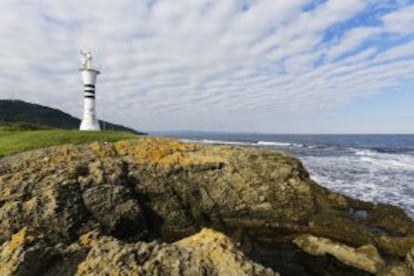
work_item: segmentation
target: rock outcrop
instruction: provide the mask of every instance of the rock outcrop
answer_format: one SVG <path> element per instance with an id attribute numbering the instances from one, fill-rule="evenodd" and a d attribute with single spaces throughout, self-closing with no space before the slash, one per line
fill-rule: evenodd
<path id="1" fill-rule="evenodd" d="M 172 139 L 143 138 L 138 140 L 75 146 L 68 145 L 27 152 L 0 160 L 0 239 L 1 249 L 0 266 L 6 274 L 24 275 L 33 262 L 39 262 L 38 273 L 62 274 L 66 275 L 111 272 L 122 274 L 135 273 L 210 274 L 227 275 L 233 270 L 246 275 L 271 274 L 278 270 L 283 275 L 361 275 L 391 271 L 412 271 L 412 248 L 414 244 L 414 223 L 398 207 L 364 202 L 331 192 L 313 182 L 299 161 L 281 152 L 249 148 L 184 144 Z M 200 231 L 204 227 L 223 233 L 232 240 L 209 230 Z M 219 259 L 227 264 L 221 267 L 217 264 Z M 406 263 L 399 262 L 403 258 L 407 259 Z"/>
<path id="2" fill-rule="evenodd" d="M 47 240 L 42 233 L 38 232 L 30 227 L 23 227 L 19 232 L 12 236 L 11 240 L 3 244 L 0 249 L 0 275 L 31 275 L 43 272 L 43 270 L 53 259 L 58 254 L 58 250 L 50 246 L 47 242 Z"/>
<path id="3" fill-rule="evenodd" d="M 5 243 L 1 248 L 0 271 L 1 275 L 113 275 L 258 275 L 276 276 L 280 274 L 253 262 L 246 258 L 243 253 L 237 250 L 229 239 L 222 234 L 210 229 L 203 229 L 200 233 L 175 243 L 169 244 L 157 242 L 146 242 L 126 243 L 111 237 L 103 236 L 96 230 L 83 235 L 74 243 L 63 249 L 61 245 L 49 245 L 43 234 L 31 228 L 25 227 L 13 236 L 11 241 Z"/>
<path id="4" fill-rule="evenodd" d="M 385 263 L 374 246 L 370 244 L 355 248 L 336 242 L 326 238 L 317 237 L 310 235 L 304 235 L 298 237 L 293 241 L 296 245 L 307 253 L 316 256 L 324 256 L 328 254 L 334 257 L 345 264 L 372 273 L 377 273 L 384 267 Z"/>

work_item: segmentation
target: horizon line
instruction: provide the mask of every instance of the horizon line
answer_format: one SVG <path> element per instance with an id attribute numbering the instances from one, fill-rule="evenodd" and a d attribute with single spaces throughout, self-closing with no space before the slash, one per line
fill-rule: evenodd
<path id="1" fill-rule="evenodd" d="M 164 134 L 173 133 L 200 133 L 221 134 L 225 134 L 258 135 L 385 135 L 414 135 L 414 133 L 347 133 L 343 132 L 339 133 L 287 133 L 281 133 L 259 132 L 255 132 L 233 131 L 221 131 L 211 130 L 213 131 L 207 130 L 167 130 L 147 131 L 149 130 L 145 131 L 149 134 L 155 134 L 160 133 L 158 134 L 166 133 Z"/>

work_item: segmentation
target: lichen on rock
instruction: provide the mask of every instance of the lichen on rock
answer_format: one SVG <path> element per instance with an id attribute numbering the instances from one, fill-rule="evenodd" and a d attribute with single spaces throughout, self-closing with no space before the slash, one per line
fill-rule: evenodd
<path id="1" fill-rule="evenodd" d="M 371 273 L 377 273 L 385 266 L 385 262 L 379 254 L 377 250 L 373 245 L 369 244 L 356 248 L 351 247 L 331 240 L 326 238 L 311 236 L 313 235 L 303 235 L 296 238 L 293 242 L 304 251 L 315 256 L 322 256 L 329 254 L 333 256 L 342 262 L 353 267 L 364 270 Z"/>
<path id="2" fill-rule="evenodd" d="M 45 271 L 49 262 L 58 254 L 58 250 L 49 244 L 44 234 L 31 227 L 26 226 L 14 235 L 13 235 L 9 241 L 4 243 L 0 248 L 0 275 L 4 276 L 11 275 L 32 275 L 39 274 Z"/>
<path id="3" fill-rule="evenodd" d="M 37 260 L 35 255 L 29 258 L 31 250 L 44 257 L 40 262 L 39 271 L 46 271 L 51 275 L 70 275 L 92 271 L 124 273 L 123 271 L 158 273 L 160 268 L 170 272 L 180 271 L 183 267 L 196 275 L 204 271 L 226 276 L 233 270 L 249 274 L 251 269 L 269 273 L 278 272 L 297 275 L 328 274 L 342 275 L 346 270 L 361 273 L 377 271 L 395 271 L 412 269 L 412 254 L 410 250 L 414 245 L 414 222 L 398 208 L 386 205 L 369 203 L 331 192 L 312 181 L 300 161 L 281 152 L 246 147 L 192 145 L 165 138 L 145 138 L 111 143 L 94 143 L 90 145 L 66 145 L 37 150 L 3 158 L 0 163 L 0 239 L 3 267 L 12 274 L 25 274 L 9 271 L 25 271 L 25 260 Z M 292 242 L 304 234 L 329 239 L 332 246 L 323 250 L 325 256 L 314 256 Z M 9 250 L 26 226 L 42 233 L 42 238 L 36 236 L 35 242 Z M 338 245 L 350 255 L 345 257 L 332 245 Z M 362 265 L 358 256 L 367 257 Z M 227 265 L 218 267 L 219 259 Z M 400 262 L 403 257 L 407 259 L 406 263 Z M 135 259 L 127 252 L 134 252 Z"/>
<path id="4" fill-rule="evenodd" d="M 181 143 L 174 139 L 158 138 L 143 138 L 136 142 L 122 141 L 115 143 L 115 148 L 118 154 L 123 155 L 127 155 L 133 157 L 137 163 L 147 164 L 164 168 L 197 167 L 219 167 L 224 165 L 225 160 L 216 155 L 212 155 L 207 152 L 203 152 L 201 147 L 191 144 L 187 144 Z"/>
<path id="5" fill-rule="evenodd" d="M 90 251 L 84 261 L 78 265 L 77 275 L 100 275 L 104 274 L 115 275 L 279 275 L 270 269 L 264 267 L 249 260 L 240 252 L 236 250 L 229 239 L 222 234 L 209 229 L 204 229 L 198 234 L 172 244 L 151 242 L 151 243 L 140 242 L 129 244 L 116 240 L 110 237 L 98 237 L 96 240 L 85 243 L 90 247 Z"/>

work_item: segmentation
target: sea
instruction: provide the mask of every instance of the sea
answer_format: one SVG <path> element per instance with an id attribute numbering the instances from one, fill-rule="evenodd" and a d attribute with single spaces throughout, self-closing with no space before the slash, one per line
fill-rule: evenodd
<path id="1" fill-rule="evenodd" d="M 300 159 L 310 174 L 312 179 L 321 185 L 333 191 L 366 201 L 386 203 L 402 207 L 410 217 L 414 218 L 414 135 L 284 135 L 192 132 L 177 132 L 173 133 L 162 133 L 163 136 L 175 137 L 184 142 L 207 144 L 230 145 L 265 148 L 271 150 L 280 150 L 285 151 Z"/>

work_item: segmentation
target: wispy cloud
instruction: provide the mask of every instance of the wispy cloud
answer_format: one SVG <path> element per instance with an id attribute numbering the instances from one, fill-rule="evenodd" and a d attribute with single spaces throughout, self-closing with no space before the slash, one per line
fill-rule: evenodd
<path id="1" fill-rule="evenodd" d="M 82 109 L 80 77 L 77 71 L 80 47 L 93 50 L 102 68 L 97 87 L 98 116 L 142 129 L 178 129 L 183 128 L 274 131 L 273 123 L 274 118 L 287 118 L 333 108 L 357 98 L 382 92 L 414 77 L 414 3 L 410 1 L 381 1 L 381 6 L 375 0 L 320 1 L 298 0 L 284 1 L 234 0 L 222 1 L 200 0 L 159 0 L 147 1 L 121 0 L 105 1 L 89 0 L 33 1 L 0 0 L 2 15 L 0 19 L 0 87 L 0 98 L 15 97 L 57 107 L 79 116 Z"/>

